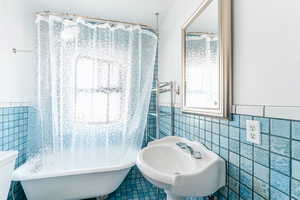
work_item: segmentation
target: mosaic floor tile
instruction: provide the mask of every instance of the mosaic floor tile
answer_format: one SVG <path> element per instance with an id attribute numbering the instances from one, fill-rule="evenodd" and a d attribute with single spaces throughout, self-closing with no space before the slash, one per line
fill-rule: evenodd
<path id="1" fill-rule="evenodd" d="M 114 193 L 110 194 L 108 200 L 118 200 L 122 199 L 131 200 L 142 200 L 140 199 L 157 200 L 158 198 L 158 192 L 157 188 L 143 178 L 139 178 L 141 179 L 135 179 L 129 180 L 131 179 L 126 179 L 121 185 Z"/>

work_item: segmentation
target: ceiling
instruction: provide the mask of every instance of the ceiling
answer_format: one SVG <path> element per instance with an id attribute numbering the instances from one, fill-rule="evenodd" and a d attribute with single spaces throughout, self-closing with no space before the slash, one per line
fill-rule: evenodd
<path id="1" fill-rule="evenodd" d="M 156 21 L 154 13 L 159 11 L 160 15 L 160 22 L 166 14 L 167 10 L 171 5 L 173 0 L 28 0 L 24 1 L 18 0 L 21 4 L 21 1 L 27 9 L 31 12 L 44 11 L 48 11 L 65 12 L 69 13 L 82 15 L 86 16 L 117 20 L 137 23 L 141 23 L 156 27 Z"/>

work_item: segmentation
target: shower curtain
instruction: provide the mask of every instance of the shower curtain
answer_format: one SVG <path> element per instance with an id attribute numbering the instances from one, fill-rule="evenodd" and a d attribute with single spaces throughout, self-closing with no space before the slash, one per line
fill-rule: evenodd
<path id="1" fill-rule="evenodd" d="M 37 122 L 40 129 L 32 136 L 30 155 L 42 157 L 50 154 L 58 157 L 72 168 L 120 165 L 121 164 L 135 161 L 136 155 L 142 144 L 150 97 L 157 43 L 157 37 L 153 32 L 143 29 L 139 26 L 131 26 L 120 24 L 100 23 L 88 22 L 81 18 L 70 20 L 55 16 L 38 16 L 36 21 L 38 42 L 38 94 L 37 105 L 38 117 Z M 44 164 L 50 165 L 44 159 Z"/>

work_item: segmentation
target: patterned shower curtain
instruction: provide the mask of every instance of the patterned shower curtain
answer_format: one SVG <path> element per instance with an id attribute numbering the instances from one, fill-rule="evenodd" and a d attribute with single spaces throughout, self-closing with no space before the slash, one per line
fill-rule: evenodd
<path id="1" fill-rule="evenodd" d="M 38 16 L 36 21 L 38 41 L 38 97 L 37 101 L 38 119 L 40 130 L 33 136 L 31 152 L 34 156 L 37 152 L 41 158 L 46 154 L 57 154 L 63 160 L 69 159 L 70 166 L 75 166 L 78 159 L 85 160 L 85 167 L 91 167 L 96 159 L 101 166 L 112 165 L 117 165 L 127 162 L 135 161 L 136 153 L 141 148 L 149 104 L 157 44 L 157 37 L 153 32 L 143 29 L 139 26 L 118 25 L 106 23 L 92 23 L 81 18 L 70 20 L 55 16 Z"/>

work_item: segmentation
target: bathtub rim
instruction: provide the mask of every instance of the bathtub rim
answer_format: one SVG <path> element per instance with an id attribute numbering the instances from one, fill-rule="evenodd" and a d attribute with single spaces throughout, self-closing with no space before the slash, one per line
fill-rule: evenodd
<path id="1" fill-rule="evenodd" d="M 108 167 L 88 168 L 76 169 L 57 171 L 59 172 L 39 173 L 30 173 L 29 172 L 27 176 L 18 176 L 18 171 L 23 170 L 25 169 L 23 168 L 29 167 L 29 162 L 26 162 L 22 165 L 16 169 L 14 171 L 12 175 L 12 181 L 27 181 L 44 179 L 71 176 L 82 175 L 86 174 L 99 173 L 106 173 L 123 170 L 133 167 L 136 163 L 137 162 L 133 161 L 125 164 L 116 166 Z"/>

